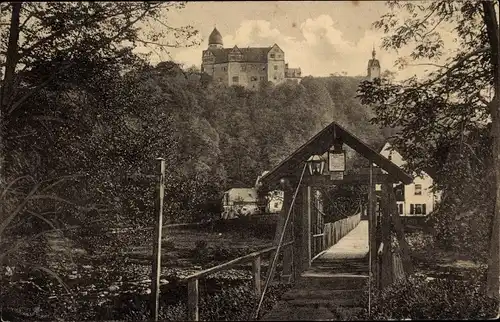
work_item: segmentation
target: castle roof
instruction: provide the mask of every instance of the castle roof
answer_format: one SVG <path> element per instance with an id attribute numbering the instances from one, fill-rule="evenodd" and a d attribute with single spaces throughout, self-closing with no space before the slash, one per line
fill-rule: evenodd
<path id="1" fill-rule="evenodd" d="M 266 63 L 267 61 L 267 56 L 268 52 L 273 48 L 271 47 L 256 47 L 240 48 L 236 47 L 242 55 L 242 59 L 238 60 L 241 61 L 249 62 Z M 228 57 L 230 53 L 235 51 L 235 47 L 231 48 L 224 48 L 220 49 L 216 48 L 210 48 L 206 50 L 209 51 L 215 56 L 215 63 L 224 63 L 229 61 Z"/>
<path id="2" fill-rule="evenodd" d="M 218 31 L 215 27 L 209 37 L 208 43 L 211 44 L 218 44 L 223 45 L 222 36 L 219 31 Z"/>

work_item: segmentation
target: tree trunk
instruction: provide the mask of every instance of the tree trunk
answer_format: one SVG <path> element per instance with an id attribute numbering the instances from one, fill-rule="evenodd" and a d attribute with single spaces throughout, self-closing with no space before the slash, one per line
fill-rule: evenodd
<path id="1" fill-rule="evenodd" d="M 493 141 L 492 145 L 493 159 L 493 165 L 495 173 L 495 202 L 494 213 L 491 232 L 490 254 L 488 262 L 487 283 L 486 294 L 500 301 L 500 212 L 500 123 L 499 125 L 500 107 L 499 57 L 500 49 L 499 34 L 497 16 L 493 1 L 483 1 L 482 4 L 484 12 L 484 20 L 486 27 L 490 45 L 492 69 L 494 78 L 495 93 L 493 101 L 490 104 L 490 110 L 492 122 L 492 135 Z"/>
<path id="2" fill-rule="evenodd" d="M 4 80 L 2 88 L 2 96 L 0 102 L 1 106 L 0 113 L 5 111 L 5 107 L 8 103 L 13 87 L 14 76 L 18 58 L 18 44 L 20 29 L 20 12 L 22 3 L 20 2 L 11 3 L 12 11 L 9 32 L 9 39 L 8 46 L 6 54 L 6 60 L 5 73 Z"/>

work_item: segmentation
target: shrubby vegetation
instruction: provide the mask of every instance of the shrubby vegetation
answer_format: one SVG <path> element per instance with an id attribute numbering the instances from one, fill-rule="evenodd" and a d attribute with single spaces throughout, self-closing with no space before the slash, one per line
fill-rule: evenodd
<path id="1" fill-rule="evenodd" d="M 384 289 L 381 295 L 377 297 L 372 307 L 372 318 L 377 320 L 398 319 L 425 320 L 429 319 L 442 320 L 454 319 L 458 320 L 481 319 L 490 319 L 496 316 L 496 311 L 497 305 L 495 300 L 487 297 L 481 288 L 482 284 L 478 282 L 448 279 L 438 279 L 426 280 L 426 276 L 414 276 L 405 281 L 395 283 Z"/>

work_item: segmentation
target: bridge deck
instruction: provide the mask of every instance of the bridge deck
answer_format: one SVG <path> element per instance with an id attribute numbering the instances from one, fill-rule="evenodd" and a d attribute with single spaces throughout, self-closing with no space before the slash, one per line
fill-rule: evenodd
<path id="1" fill-rule="evenodd" d="M 341 259 L 346 259 L 365 258 L 369 251 L 369 245 L 368 238 L 369 234 L 368 229 L 368 220 L 361 220 L 357 226 L 345 236 L 339 240 L 336 244 L 327 249 L 322 255 L 318 256 L 318 259 L 326 260 L 327 259 L 332 259 L 336 260 Z"/>
<path id="2" fill-rule="evenodd" d="M 355 228 L 330 248 L 326 250 L 313 261 L 310 268 L 304 272 L 291 290 L 284 294 L 283 299 L 267 314 L 263 316 L 263 320 L 287 321 L 294 320 L 344 320 L 343 312 L 360 310 L 366 307 L 363 291 L 368 282 L 368 224 L 367 220 L 362 220 Z"/>

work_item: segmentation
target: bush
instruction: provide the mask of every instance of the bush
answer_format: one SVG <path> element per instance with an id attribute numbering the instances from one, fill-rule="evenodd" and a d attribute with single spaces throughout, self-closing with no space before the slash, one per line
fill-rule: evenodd
<path id="1" fill-rule="evenodd" d="M 445 319 L 482 319 L 491 318 L 496 315 L 497 304 L 495 300 L 489 298 L 482 294 L 482 286 L 480 283 L 462 280 L 442 279 L 428 279 L 424 276 L 412 276 L 408 280 L 395 283 L 383 290 L 380 295 L 374 298 L 372 303 L 372 314 L 371 318 L 375 320 L 402 319 L 434 319 L 438 320 Z"/>

